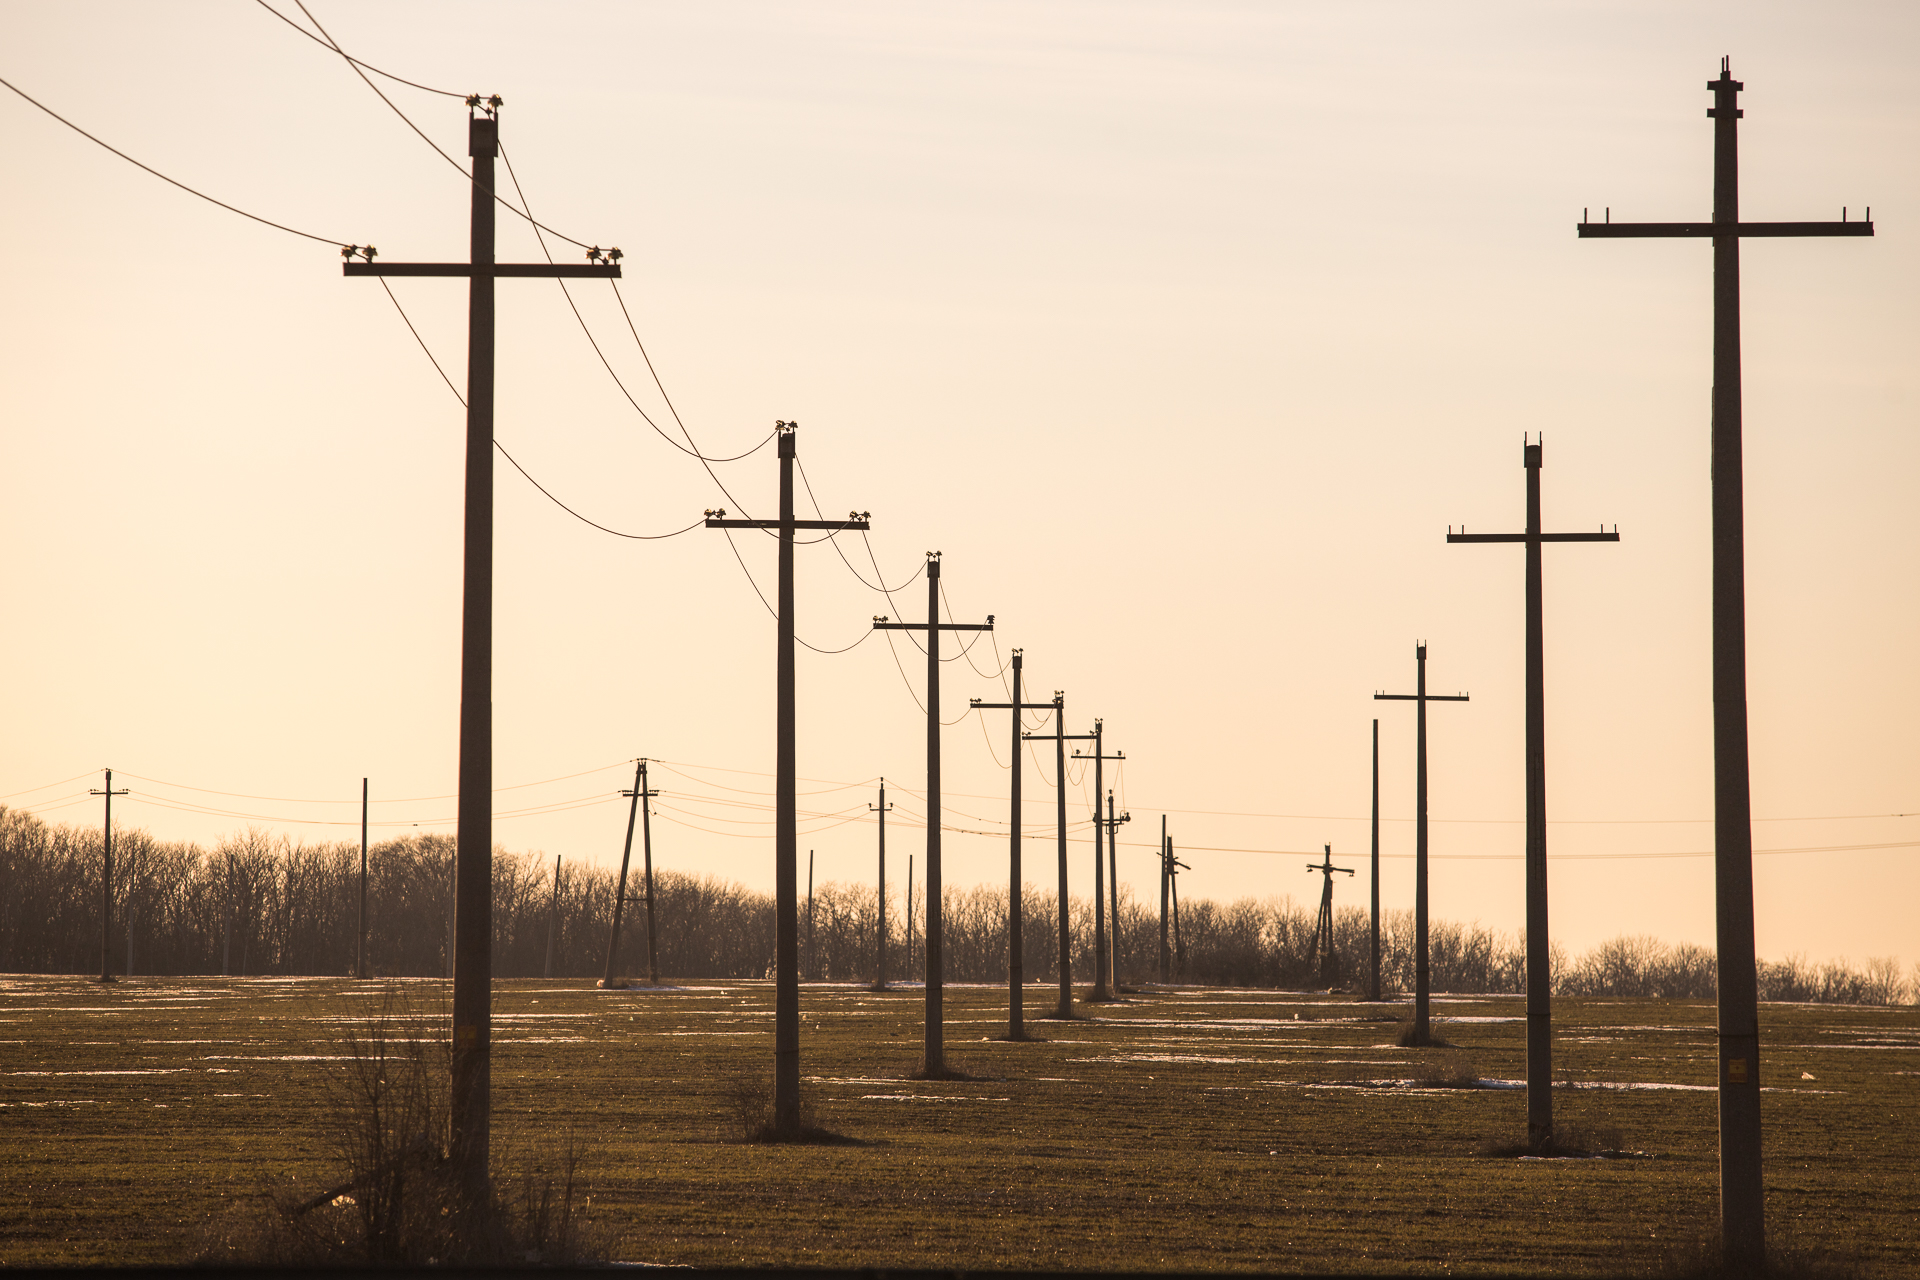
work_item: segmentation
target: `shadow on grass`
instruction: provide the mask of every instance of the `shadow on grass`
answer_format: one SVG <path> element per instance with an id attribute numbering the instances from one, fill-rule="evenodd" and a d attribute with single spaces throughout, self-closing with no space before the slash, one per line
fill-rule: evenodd
<path id="1" fill-rule="evenodd" d="M 875 1144 L 830 1130 L 816 1123 L 812 1108 L 803 1098 L 795 1122 L 783 1126 L 776 1121 L 772 1082 L 766 1074 L 754 1071 L 743 1071 L 732 1077 L 726 1093 L 732 1140 L 748 1145 L 799 1145 L 866 1146 Z"/>
<path id="2" fill-rule="evenodd" d="M 906 1073 L 906 1078 L 913 1080 L 944 1082 L 983 1082 L 999 1079 L 995 1077 L 977 1076 L 949 1063 L 944 1063 L 930 1068 L 923 1060 Z"/>
<path id="3" fill-rule="evenodd" d="M 1430 1019 L 1427 1033 L 1423 1038 L 1414 1019 L 1408 1016 L 1399 1020 L 1394 1043 L 1402 1048 L 1456 1048 L 1454 1044 L 1437 1034 L 1443 1023 L 1438 1019 Z"/>
<path id="4" fill-rule="evenodd" d="M 1009 1033 L 987 1037 L 990 1041 L 1002 1043 L 1048 1043 L 1048 1039 L 1023 1030 L 1017 1034 Z"/>
<path id="5" fill-rule="evenodd" d="M 1627 1150 L 1619 1128 L 1561 1125 L 1556 1128 L 1550 1139 L 1543 1142 L 1526 1141 L 1505 1143 L 1490 1139 L 1482 1143 L 1477 1153 L 1483 1157 L 1501 1159 L 1619 1159 L 1648 1158 L 1646 1153 Z"/>

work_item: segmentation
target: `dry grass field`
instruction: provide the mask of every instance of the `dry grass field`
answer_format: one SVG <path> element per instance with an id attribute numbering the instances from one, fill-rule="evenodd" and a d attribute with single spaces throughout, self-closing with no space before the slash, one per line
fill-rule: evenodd
<path id="1" fill-rule="evenodd" d="M 1650 1274 L 1712 1229 L 1717 1208 L 1711 1004 L 1695 1001 L 1564 999 L 1557 1003 L 1556 1117 L 1619 1149 L 1613 1159 L 1533 1160 L 1484 1154 L 1524 1132 L 1522 1004 L 1511 997 L 1438 999 L 1449 1050 L 1390 1048 L 1399 1008 L 1311 994 L 1232 989 L 1148 989 L 1072 1022 L 1034 1021 L 1041 1043 L 1004 1042 L 1004 990 L 949 988 L 948 1059 L 977 1078 L 966 1082 L 913 1082 L 922 1013 L 918 989 L 803 988 L 803 1075 L 816 1120 L 861 1145 L 759 1147 L 738 1142 L 736 1093 L 765 1075 L 771 1056 L 771 984 L 687 981 L 669 990 L 600 992 L 581 981 L 512 981 L 496 989 L 495 1150 L 510 1161 L 553 1146 L 570 1130 L 588 1142 L 593 1217 L 618 1231 L 615 1258 L 685 1264 Z M 335 979 L 133 979 L 108 989 L 76 978 L 0 978 L 0 1265 L 184 1262 L 215 1218 L 261 1199 L 331 1186 L 325 1072 L 338 1070 L 341 1028 L 379 1004 L 366 985 Z M 1833 1251 L 1861 1274 L 1920 1275 L 1920 1010 L 1766 1004 L 1762 1010 L 1770 1231 L 1803 1252 Z M 396 983 L 423 1012 L 443 1008 L 445 983 Z M 1049 991 L 1030 987 L 1028 1010 L 1050 1008 Z"/>

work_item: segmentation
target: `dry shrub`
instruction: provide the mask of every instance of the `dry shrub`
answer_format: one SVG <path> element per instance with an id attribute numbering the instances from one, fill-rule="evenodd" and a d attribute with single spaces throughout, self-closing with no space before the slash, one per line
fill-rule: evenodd
<path id="1" fill-rule="evenodd" d="M 750 1144 L 867 1145 L 860 1140 L 822 1127 L 817 1123 L 812 1107 L 802 1095 L 797 1124 L 788 1129 L 781 1129 L 775 1122 L 774 1092 L 771 1078 L 765 1072 L 744 1068 L 728 1078 L 724 1093 L 730 1136 L 733 1140 Z"/>
<path id="2" fill-rule="evenodd" d="M 1428 1032 L 1425 1040 L 1419 1037 L 1416 1022 L 1410 1015 L 1400 1020 L 1396 1029 L 1394 1042 L 1397 1046 L 1405 1048 L 1433 1047 L 1438 1048 L 1451 1048 L 1455 1047 L 1440 1035 L 1443 1019 L 1429 1018 Z"/>

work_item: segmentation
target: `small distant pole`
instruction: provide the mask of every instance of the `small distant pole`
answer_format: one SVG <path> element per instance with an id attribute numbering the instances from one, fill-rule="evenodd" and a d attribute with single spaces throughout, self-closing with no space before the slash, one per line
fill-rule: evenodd
<path id="1" fill-rule="evenodd" d="M 1102 747 L 1103 721 L 1096 718 L 1092 736 L 1094 747 L 1092 756 L 1083 756 L 1076 748 L 1075 759 L 1092 759 L 1095 769 L 1093 815 L 1094 885 L 1093 892 L 1095 981 L 1089 1002 L 1105 1002 L 1114 998 L 1109 986 L 1110 940 L 1107 926 L 1102 848 L 1103 827 L 1107 825 L 1100 812 L 1100 796 L 1104 785 L 1102 774 L 1103 762 L 1109 759 L 1124 760 L 1124 753 L 1105 754 Z"/>
<path id="2" fill-rule="evenodd" d="M 892 807 L 885 799 L 884 776 L 879 780 L 879 796 L 877 804 L 868 807 L 879 815 L 877 925 L 875 990 L 884 990 L 886 986 L 886 946 L 888 930 L 887 903 L 885 884 L 885 815 Z"/>
<path id="3" fill-rule="evenodd" d="M 550 910 L 549 931 L 547 942 L 544 976 L 550 979 L 552 975 L 553 962 L 557 925 L 561 870 L 561 855 L 556 855 Z"/>
<path id="4" fill-rule="evenodd" d="M 111 971 L 110 947 L 111 943 L 113 876 L 111 802 L 113 796 L 129 794 L 124 788 L 116 792 L 112 786 L 112 770 L 107 768 L 104 772 L 104 789 L 91 789 L 90 794 L 104 796 L 105 802 L 103 849 L 102 894 L 101 971 L 98 981 L 102 983 L 112 983 L 116 981 Z"/>
<path id="5" fill-rule="evenodd" d="M 1180 927 L 1177 881 L 1178 872 L 1189 867 L 1176 858 L 1171 841 L 1168 841 L 1167 852 L 1171 887 L 1174 941 L 1176 962 L 1175 973 L 1177 980 L 1184 982 L 1186 955 L 1183 936 Z"/>
<path id="6" fill-rule="evenodd" d="M 1170 844 L 1167 832 L 1167 818 L 1163 814 L 1162 824 L 1160 871 L 1159 979 L 1163 983 L 1170 981 L 1171 974 L 1170 969 L 1171 961 L 1169 948 L 1168 917 L 1170 874 L 1169 870 Z"/>
<path id="7" fill-rule="evenodd" d="M 1057 689 L 1053 699 L 1053 717 L 1056 733 L 1049 735 L 1022 734 L 1024 740 L 1051 740 L 1056 742 L 1056 815 L 1058 875 L 1058 925 L 1059 959 L 1058 965 L 1059 999 L 1053 1019 L 1070 1019 L 1074 1018 L 1071 975 L 1072 941 L 1070 914 L 1068 851 L 1065 771 L 1066 757 L 1065 743 L 1070 740 L 1092 740 L 1093 734 L 1069 735 L 1064 732 L 1064 692 Z"/>
<path id="8" fill-rule="evenodd" d="M 369 779 L 363 777 L 362 836 L 359 882 L 359 903 L 356 948 L 355 976 L 363 980 L 367 977 L 366 962 L 368 874 Z"/>
<path id="9" fill-rule="evenodd" d="M 615 973 L 624 900 L 624 889 L 630 861 L 631 845 L 641 796 L 645 789 L 645 761 L 640 759 L 637 763 L 634 788 L 620 794 L 631 799 L 629 822 L 626 834 L 621 865 L 613 908 L 611 929 L 604 977 L 598 985 L 605 990 L 616 987 Z"/>
<path id="10" fill-rule="evenodd" d="M 1369 999 L 1374 1002 L 1381 1001 L 1380 964 L 1380 898 L 1379 875 L 1380 838 L 1378 718 L 1372 720 L 1372 796 L 1371 819 L 1371 955 Z"/>
<path id="11" fill-rule="evenodd" d="M 641 760 L 641 813 L 643 848 L 645 898 L 647 917 L 647 942 L 649 986 L 659 986 L 653 866 L 651 855 L 650 826 L 650 799 L 659 793 L 648 789 L 646 783 L 646 759 Z"/>
<path id="12" fill-rule="evenodd" d="M 970 700 L 974 710 L 1007 709 L 1012 712 L 1010 849 L 1009 857 L 1008 942 L 1009 1040 L 1025 1040 L 1023 1001 L 1024 971 L 1022 842 L 1024 837 L 1023 808 L 1022 710 L 1027 709 L 1047 710 L 1053 703 L 1027 703 L 1022 701 L 1023 649 L 1014 648 L 1011 657 L 1011 702 L 1002 704 Z"/>
<path id="13" fill-rule="evenodd" d="M 1337 973 L 1337 959 L 1334 952 L 1334 940 L 1331 875 L 1336 872 L 1353 875 L 1353 870 L 1331 866 L 1331 848 L 1330 844 L 1325 846 L 1325 856 L 1323 864 L 1307 864 L 1308 871 L 1322 873 L 1324 878 L 1323 891 L 1316 930 L 1315 945 L 1319 981 L 1322 986 L 1331 986 Z"/>
<path id="14" fill-rule="evenodd" d="M 913 855 L 909 853 L 908 879 L 906 901 L 907 927 L 906 958 L 905 962 L 910 972 L 912 965 L 912 951 L 914 927 L 913 912 Z"/>
<path id="15" fill-rule="evenodd" d="M 1108 796 L 1107 844 L 1110 935 L 1109 958 L 1109 980 L 1115 994 L 1118 995 L 1117 962 L 1120 934 L 1118 910 L 1117 833 L 1119 823 L 1130 821 L 1130 813 L 1115 819 L 1113 794 L 1110 788 Z"/>
<path id="16" fill-rule="evenodd" d="M 817 957 L 814 906 L 814 872 L 815 850 L 809 849 L 809 860 L 807 908 L 808 940 L 808 966 L 816 980 L 819 976 Z"/>

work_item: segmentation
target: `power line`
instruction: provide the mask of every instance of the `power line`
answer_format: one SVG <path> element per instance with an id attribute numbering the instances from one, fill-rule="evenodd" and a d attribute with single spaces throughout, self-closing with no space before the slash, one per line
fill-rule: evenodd
<path id="1" fill-rule="evenodd" d="M 62 116 L 6 80 L 0 78 L 0 83 L 31 104 L 77 133 L 122 159 L 179 189 L 233 213 L 270 227 L 321 243 L 343 248 L 349 246 L 347 242 L 306 232 L 249 212 L 220 200 L 162 173 L 109 144 Z"/>
<path id="2" fill-rule="evenodd" d="M 433 88 L 403 78 L 375 67 L 356 58 L 349 58 L 355 65 L 400 84 L 434 94 L 463 99 L 468 95 L 459 92 Z M 313 34 L 262 0 L 256 0 L 269 12 L 307 38 L 338 53 L 336 48 L 320 37 Z"/>
<path id="3" fill-rule="evenodd" d="M 723 529 L 728 544 L 754 592 L 771 616 L 778 620 L 778 613 L 764 595 L 745 563 L 732 537 L 732 529 Z M 822 649 L 795 635 L 796 642 L 817 653 L 830 656 L 846 652 L 862 643 L 870 636 L 872 632 L 863 632 L 860 637 L 846 646 L 836 649 Z"/>

